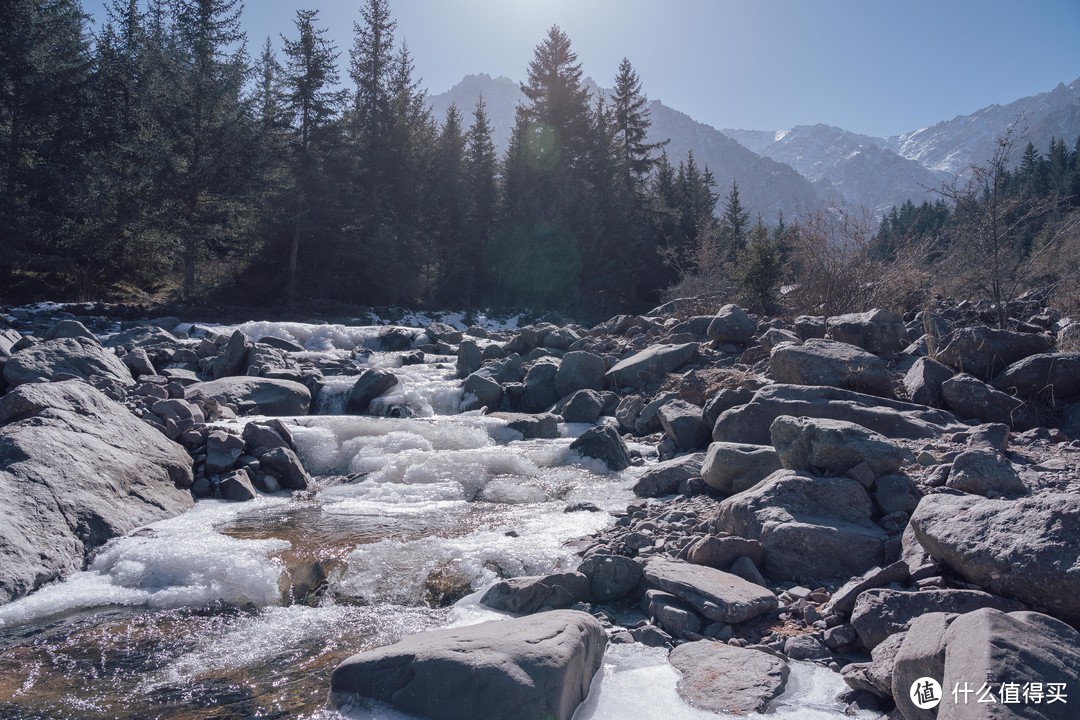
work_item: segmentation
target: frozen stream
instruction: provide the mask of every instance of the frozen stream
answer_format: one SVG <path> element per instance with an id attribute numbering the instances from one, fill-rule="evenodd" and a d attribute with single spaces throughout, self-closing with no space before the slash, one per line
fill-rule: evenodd
<path id="1" fill-rule="evenodd" d="M 318 482 L 317 490 L 292 497 L 265 497 L 243 504 L 203 500 L 185 515 L 140 529 L 103 547 L 85 571 L 0 608 L 0 718 L 343 718 L 323 709 L 330 672 L 338 661 L 360 650 L 393 642 L 403 635 L 449 624 L 464 624 L 501 617 L 477 605 L 479 592 L 498 577 L 545 573 L 577 565 L 565 541 L 598 531 L 613 521 L 607 512 L 564 512 L 569 505 L 586 501 L 604 510 L 624 509 L 639 468 L 615 473 L 571 453 L 567 446 L 585 426 L 561 426 L 563 439 L 526 441 L 495 417 L 455 413 L 461 397 L 450 365 L 426 364 L 393 369 L 401 381 L 388 403 L 408 406 L 415 417 L 394 418 L 322 415 L 288 419 L 300 457 Z M 674 692 L 677 674 L 656 650 L 613 646 L 578 719 L 716 717 L 685 705 Z M 844 686 L 835 674 L 805 666 L 793 669 L 792 690 L 782 700 L 799 711 L 789 717 L 841 717 L 843 709 L 831 699 Z M 273 334 L 301 342 L 313 352 L 338 353 L 375 335 L 366 329 L 261 323 L 242 327 L 251 337 Z M 321 410 L 332 413 L 350 381 L 331 379 Z M 354 712 L 353 718 L 401 718 L 382 708 Z M 376 353 L 366 358 L 367 364 L 395 365 L 393 356 Z"/>

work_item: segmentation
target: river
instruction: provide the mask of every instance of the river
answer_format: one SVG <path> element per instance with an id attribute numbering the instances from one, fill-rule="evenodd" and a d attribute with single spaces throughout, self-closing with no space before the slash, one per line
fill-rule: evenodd
<path id="1" fill-rule="evenodd" d="M 602 530 L 634 498 L 630 489 L 643 468 L 614 473 L 569 451 L 569 443 L 588 426 L 561 424 L 559 440 L 524 440 L 497 418 L 457 411 L 462 399 L 451 356 L 401 368 L 399 353 L 353 352 L 371 343 L 381 328 L 250 322 L 240 328 L 252 339 L 271 334 L 304 344 L 307 357 L 357 358 L 355 364 L 393 369 L 400 385 L 383 401 L 409 417 L 348 416 L 341 414 L 350 379 L 329 378 L 314 415 L 287 419 L 301 460 L 317 481 L 315 489 L 290 496 L 264 496 L 245 504 L 205 499 L 184 515 L 140 529 L 99 549 L 86 570 L 0 608 L 0 718 L 174 718 L 179 720 L 251 718 L 392 719 L 404 717 L 383 707 L 357 709 L 347 716 L 324 709 L 330 670 L 352 653 L 390 643 L 409 633 L 503 617 L 477 603 L 482 590 L 497 578 L 575 568 L 577 559 L 568 541 Z M 635 646 L 611 646 L 590 697 L 575 717 L 581 720 L 717 717 L 685 705 L 674 692 L 677 676 L 661 651 Z M 796 662 L 788 692 L 779 700 L 781 718 L 842 717 L 843 709 L 832 697 L 845 687 L 835 672 Z M 579 503 L 591 503 L 601 512 L 565 511 Z"/>

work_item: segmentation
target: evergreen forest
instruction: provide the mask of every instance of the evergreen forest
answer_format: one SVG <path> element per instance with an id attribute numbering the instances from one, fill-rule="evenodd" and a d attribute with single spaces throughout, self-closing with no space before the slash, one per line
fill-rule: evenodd
<path id="1" fill-rule="evenodd" d="M 552 308 L 596 318 L 646 309 L 674 296 L 722 294 L 764 313 L 795 303 L 801 311 L 855 310 L 880 299 L 916 303 L 929 292 L 954 289 L 939 282 L 946 259 L 980 269 L 965 288 L 996 301 L 1013 291 L 1001 276 L 1060 286 L 1067 268 L 1060 255 L 1074 238 L 1080 185 L 1080 144 L 1056 139 L 1044 154 L 1029 144 L 1016 166 L 1006 156 L 1015 141 L 1003 137 L 1002 154 L 942 191 L 939 202 L 895 208 L 875 227 L 851 228 L 842 209 L 767 227 L 741 205 L 737 184 L 722 189 L 692 155 L 669 159 L 663 144 L 647 141 L 650 119 L 642 80 L 628 59 L 615 70 L 610 94 L 587 91 L 570 38 L 556 26 L 535 46 L 508 150 L 497 156 L 484 100 L 434 118 L 406 42 L 400 40 L 388 0 L 366 0 L 358 6 L 351 47 L 335 47 L 315 10 L 298 10 L 292 32 L 252 47 L 240 26 L 241 0 L 111 0 L 106 21 L 92 28 L 78 0 L 5 0 L 0 13 L 0 299 L 143 299 L 289 306 L 323 299 L 348 304 L 444 308 Z"/>

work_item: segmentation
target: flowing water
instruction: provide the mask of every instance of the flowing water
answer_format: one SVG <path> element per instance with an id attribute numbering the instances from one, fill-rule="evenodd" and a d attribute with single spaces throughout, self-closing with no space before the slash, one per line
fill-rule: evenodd
<path id="1" fill-rule="evenodd" d="M 274 335 L 303 344 L 311 355 L 392 368 L 400 383 L 379 402 L 408 417 L 341 416 L 350 380 L 330 378 L 314 416 L 288 419 L 300 457 L 317 482 L 315 491 L 240 503 L 206 500 L 184 515 L 136 531 L 101 548 L 84 571 L 0 608 L 0 718 L 305 718 L 328 720 L 347 717 L 324 709 L 330 671 L 347 656 L 425 629 L 503 617 L 478 605 L 479 592 L 497 578 L 574 568 L 575 556 L 567 541 L 599 531 L 613 521 L 607 512 L 565 512 L 567 506 L 588 501 L 604 511 L 626 508 L 639 468 L 614 473 L 569 451 L 569 444 L 584 426 L 562 426 L 562 439 L 526 441 L 496 418 L 456 411 L 462 397 L 450 363 L 398 367 L 394 354 L 355 352 L 373 344 L 379 329 L 252 322 L 240 327 L 251 338 Z M 673 690 L 678 676 L 657 650 L 612 646 L 578 719 L 657 718 L 672 720 L 710 716 L 682 703 Z M 799 711 L 790 717 L 839 717 L 843 710 L 830 699 L 843 685 L 834 673 L 801 665 L 783 702 Z M 347 718 L 402 718 L 387 708 L 353 709 Z"/>

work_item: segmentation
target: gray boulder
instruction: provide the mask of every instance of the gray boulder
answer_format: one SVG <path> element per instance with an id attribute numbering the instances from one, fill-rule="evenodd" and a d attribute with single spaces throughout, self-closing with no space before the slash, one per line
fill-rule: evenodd
<path id="1" fill-rule="evenodd" d="M 490 377 L 486 375 L 484 370 L 470 374 L 465 380 L 462 386 L 463 392 L 463 398 L 461 408 L 464 411 L 474 410 L 485 407 L 496 410 L 501 404 L 504 392 L 500 384 Z"/>
<path id="2" fill-rule="evenodd" d="M 206 473 L 212 475 L 223 473 L 233 468 L 245 448 L 245 442 L 242 437 L 232 434 L 221 429 L 216 429 L 207 434 L 206 453 Z"/>
<path id="3" fill-rule="evenodd" d="M 242 432 L 242 437 L 245 443 L 257 457 L 272 449 L 279 448 L 292 449 L 292 437 L 287 427 L 279 420 L 274 420 L 267 423 L 247 423 Z"/>
<path id="4" fill-rule="evenodd" d="M 187 387 L 185 395 L 186 399 L 193 402 L 205 401 L 212 398 L 221 404 L 234 404 L 241 408 L 248 407 L 252 408 L 259 414 L 271 416 L 286 416 L 305 415 L 309 412 L 311 403 L 311 393 L 305 385 L 294 381 L 242 376 L 237 376 L 193 384 Z"/>
<path id="5" fill-rule="evenodd" d="M 721 501 L 715 523 L 717 530 L 759 541 L 765 548 L 764 571 L 767 577 L 799 581 L 838 578 L 848 579 L 882 563 L 886 533 L 873 521 L 873 505 L 863 486 L 856 481 L 845 477 L 820 478 L 789 470 L 779 470 L 754 487 Z"/>
<path id="6" fill-rule="evenodd" d="M 851 615 L 851 623 L 865 646 L 872 649 L 891 635 L 908 630 L 914 619 L 925 614 L 938 612 L 955 613 L 965 613 L 981 608 L 993 608 L 1008 612 L 1026 609 L 1022 604 L 1014 600 L 975 590 L 949 589 L 936 589 L 913 591 L 900 591 L 887 588 L 875 588 L 866 591 L 859 595 Z"/>
<path id="7" fill-rule="evenodd" d="M 493 413 L 489 416 L 505 421 L 508 428 L 521 433 L 524 439 L 553 439 L 559 437 L 558 421 L 555 415 L 548 413 L 531 414 L 519 413 Z"/>
<path id="8" fill-rule="evenodd" d="M 237 470 L 227 474 L 221 478 L 218 487 L 222 498 L 236 502 L 242 502 L 254 499 L 258 495 L 247 472 L 242 470 Z"/>
<path id="9" fill-rule="evenodd" d="M 770 352 L 770 371 L 773 378 L 778 383 L 835 387 L 887 398 L 893 397 L 893 377 L 881 359 L 851 344 L 825 339 L 810 339 L 801 344 L 781 343 Z"/>
<path id="10" fill-rule="evenodd" d="M 1012 364 L 1028 356 L 1049 352 L 1052 344 L 1051 336 L 990 328 L 985 326 L 957 328 L 944 338 L 937 360 L 960 372 L 967 373 L 986 382 Z"/>
<path id="11" fill-rule="evenodd" d="M 696 453 L 679 457 L 658 463 L 643 473 L 633 488 L 634 494 L 639 497 L 658 497 L 676 493 L 683 482 L 700 476 L 704 454 Z"/>
<path id="12" fill-rule="evenodd" d="M 943 364 L 928 357 L 919 357 L 905 375 L 903 382 L 906 393 L 913 403 L 939 408 L 944 407 L 944 400 L 941 389 L 943 383 L 953 377 L 954 371 Z"/>
<path id="13" fill-rule="evenodd" d="M 599 418 L 604 406 L 603 399 L 598 391 L 585 389 L 576 391 L 557 406 L 556 411 L 561 414 L 565 422 L 580 423 L 593 423 Z"/>
<path id="14" fill-rule="evenodd" d="M 1019 399 L 995 389 L 973 376 L 962 373 L 943 383 L 941 387 L 943 397 L 948 408 L 962 418 L 971 420 L 976 419 L 985 423 L 1002 423 L 1019 430 L 1029 429 L 1037 424 L 1032 407 Z"/>
<path id="15" fill-rule="evenodd" d="M 902 319 L 890 311 L 882 309 L 876 309 L 861 313 L 855 313 L 829 317 L 826 322 L 826 337 L 835 340 L 853 345 L 875 354 L 899 353 L 907 344 L 907 333 Z"/>
<path id="16" fill-rule="evenodd" d="M 100 344 L 96 336 L 79 321 L 72 319 L 65 319 L 56 323 L 47 330 L 42 337 L 44 341 L 66 338 L 79 338 L 84 339 L 96 344 Z"/>
<path id="17" fill-rule="evenodd" d="M 693 564 L 703 565 L 728 572 L 738 559 L 744 557 L 748 558 L 756 565 L 763 563 L 765 548 L 757 541 L 734 536 L 705 535 L 688 547 L 686 555 L 687 561 Z"/>
<path id="18" fill-rule="evenodd" d="M 1071 720 L 1076 714 L 1069 691 L 1080 683 L 1080 633 L 1064 623 L 1042 614 L 1030 612 L 1003 612 L 988 607 L 953 617 L 940 614 L 925 615 L 913 624 L 897 654 L 892 679 L 892 693 L 900 710 L 908 720 L 959 720 L 967 718 L 1034 718 L 1040 720 Z M 921 677 L 940 678 L 946 697 L 937 710 L 919 710 L 910 699 L 910 688 Z M 1037 703 L 1024 697 L 1024 688 L 1029 683 L 1042 683 L 1043 698 Z M 994 703 L 978 702 L 978 695 L 984 683 L 989 683 Z M 1051 701 L 1049 683 L 1054 683 L 1065 700 Z M 954 688 L 961 693 L 955 700 L 951 695 Z M 1011 691 L 1003 689 L 1005 683 L 1013 685 Z M 1005 692 L 1012 692 L 1012 698 L 1002 697 Z"/>
<path id="19" fill-rule="evenodd" d="M 710 431 L 703 422 L 701 408 L 683 400 L 675 399 L 663 405 L 657 412 L 660 423 L 664 431 L 676 444 L 679 450 L 683 452 L 695 450 L 703 446 L 708 442 Z"/>
<path id="20" fill-rule="evenodd" d="M 726 343 L 744 345 L 750 341 L 757 329 L 755 321 L 741 308 L 731 303 L 722 307 L 708 325 L 706 333 L 710 339 L 722 344 Z"/>
<path id="21" fill-rule="evenodd" d="M 677 686 L 678 694 L 693 706 L 714 712 L 736 715 L 766 712 L 771 701 L 784 691 L 789 673 L 788 665 L 780 658 L 756 649 L 736 647 L 712 641 L 699 641 L 681 644 L 669 654 L 669 663 L 682 674 Z"/>
<path id="22" fill-rule="evenodd" d="M 123 362 L 110 350 L 103 348 L 98 341 L 81 338 L 61 338 L 40 343 L 16 352 L 5 363 L 3 369 L 4 378 L 10 387 L 31 383 L 49 382 L 77 378 L 88 381 L 91 377 L 102 377 L 123 386 L 133 386 L 135 382 L 131 372 Z"/>
<path id="23" fill-rule="evenodd" d="M 1028 489 L 1010 462 L 997 450 L 981 448 L 966 451 L 957 456 L 953 462 L 946 485 L 957 490 L 986 497 L 1016 497 L 1029 494 Z"/>
<path id="24" fill-rule="evenodd" d="M 769 445 L 756 445 L 726 442 L 713 442 L 709 446 L 701 466 L 700 477 L 712 488 L 729 495 L 747 490 L 782 467 L 775 448 Z"/>
<path id="25" fill-rule="evenodd" d="M 917 541 L 930 555 L 966 581 L 993 593 L 1019 599 L 1071 623 L 1080 623 L 1080 496 L 1070 493 L 1048 493 L 1016 500 L 993 500 L 970 495 L 960 496 L 937 494 L 925 497 L 913 515 L 910 523 Z"/>
<path id="26" fill-rule="evenodd" d="M 605 383 L 614 389 L 628 387 L 641 387 L 659 383 L 671 372 L 694 359 L 698 355 L 699 347 L 696 342 L 677 345 L 663 344 L 649 347 L 619 362 L 605 373 Z"/>
<path id="27" fill-rule="evenodd" d="M 1013 364 L 993 379 L 991 384 L 997 389 L 1020 398 L 1050 401 L 1080 396 L 1080 353 L 1047 353 L 1027 357 Z"/>
<path id="28" fill-rule="evenodd" d="M 757 391 L 750 403 L 722 412 L 713 429 L 713 440 L 717 441 L 764 445 L 771 444 L 771 425 L 776 418 L 782 415 L 823 418 L 852 422 L 890 438 L 920 439 L 937 437 L 946 432 L 960 427 L 955 417 L 946 412 L 928 409 L 923 406 L 867 395 L 837 388 L 777 384 L 767 386 Z"/>
<path id="29" fill-rule="evenodd" d="M 576 602 L 583 602 L 590 599 L 590 579 L 580 572 L 570 572 L 541 576 L 525 576 L 499 580 L 486 591 L 480 600 L 482 604 L 494 609 L 517 614 L 531 614 L 544 610 L 568 608 Z"/>
<path id="30" fill-rule="evenodd" d="M 858 596 L 867 590 L 886 586 L 892 583 L 906 583 L 910 577 L 910 571 L 905 561 L 898 561 L 887 566 L 872 568 L 860 576 L 851 579 L 832 594 L 826 609 L 845 615 L 850 615 L 855 606 Z"/>
<path id="31" fill-rule="evenodd" d="M 912 454 L 896 445 L 883 436 L 854 423 L 823 418 L 800 418 L 780 415 L 772 424 L 770 430 L 772 442 L 783 468 L 822 474 L 843 474 L 864 462 L 876 476 L 896 472 L 905 461 L 913 460 Z"/>
<path id="32" fill-rule="evenodd" d="M 642 611 L 662 630 L 675 638 L 685 639 L 690 636 L 700 636 L 703 625 L 701 617 L 688 605 L 673 595 L 657 589 L 647 589 L 641 603 Z"/>
<path id="33" fill-rule="evenodd" d="M 371 402 L 391 389 L 398 383 L 395 374 L 381 368 L 369 368 L 363 370 L 358 376 L 347 397 L 346 412 L 350 414 L 365 414 Z"/>
<path id="34" fill-rule="evenodd" d="M 346 704 L 353 695 L 391 704 L 397 710 L 433 720 L 503 720 L 507 718 L 569 720 L 588 694 L 593 676 L 601 666 L 606 643 L 604 628 L 594 617 L 578 611 L 560 610 L 514 619 L 488 622 L 459 628 L 438 630 L 409 636 L 394 644 L 349 657 L 334 670 L 331 679 L 331 703 Z"/>
<path id="35" fill-rule="evenodd" d="M 592 602 L 601 603 L 611 602 L 624 598 L 633 592 L 642 578 L 642 569 L 640 564 L 631 558 L 619 555 L 597 554 L 587 556 L 578 567 L 578 572 L 586 576 L 589 582 L 589 598 Z"/>
<path id="36" fill-rule="evenodd" d="M 458 378 L 465 378 L 480 369 L 484 361 L 482 350 L 476 342 L 472 340 L 466 339 L 459 344 L 456 362 L 456 369 Z"/>
<path id="37" fill-rule="evenodd" d="M 561 397 L 556 388 L 555 379 L 559 366 L 559 361 L 548 358 L 543 358 L 533 363 L 525 375 L 522 397 L 522 409 L 526 412 L 536 413 L 545 411 L 552 407 Z"/>
<path id="38" fill-rule="evenodd" d="M 157 374 L 157 372 L 144 348 L 136 348 L 122 357 L 122 361 L 129 370 L 134 378 L 140 378 L 144 376 L 152 376 Z"/>
<path id="39" fill-rule="evenodd" d="M 0 514 L 0 602 L 11 601 L 84 566 L 88 553 L 110 539 L 151 522 L 176 516 L 194 503 L 188 490 L 192 483 L 191 459 L 183 448 L 132 415 L 127 409 L 80 380 L 53 383 L 22 385 L 0 398 L 0 493 L 5 507 Z"/>
<path id="40" fill-rule="evenodd" d="M 220 355 L 214 360 L 211 366 L 211 374 L 214 379 L 244 374 L 248 365 L 248 356 L 253 344 L 247 340 L 245 336 L 239 329 L 233 332 Z"/>
<path id="41" fill-rule="evenodd" d="M 661 426 L 659 418 L 659 410 L 668 403 L 678 399 L 678 394 L 674 392 L 665 392 L 657 395 L 640 409 L 634 420 L 632 430 L 637 435 L 646 435 L 660 430 Z"/>
<path id="42" fill-rule="evenodd" d="M 585 389 L 598 391 L 604 388 L 604 378 L 607 368 L 604 358 L 594 353 L 583 351 L 572 351 L 563 356 L 555 377 L 556 390 L 560 396 L 565 396 L 577 390 Z"/>
<path id="43" fill-rule="evenodd" d="M 279 448 L 269 449 L 259 457 L 260 467 L 264 470 L 277 478 L 281 487 L 291 490 L 304 490 L 313 484 L 313 480 L 304 468 L 300 460 L 290 448 Z"/>
<path id="44" fill-rule="evenodd" d="M 571 443 L 570 450 L 578 453 L 583 456 L 602 460 L 609 469 L 617 472 L 625 469 L 630 466 L 629 452 L 625 443 L 616 431 L 609 426 L 601 425 L 589 429 Z"/>
<path id="45" fill-rule="evenodd" d="M 109 348 L 122 347 L 129 349 L 136 347 L 176 347 L 179 343 L 179 339 L 166 329 L 151 325 L 137 325 L 110 336 L 104 341 L 104 345 Z"/>
<path id="46" fill-rule="evenodd" d="M 670 593 L 687 603 L 703 616 L 716 622 L 738 623 L 778 609 L 778 600 L 772 592 L 761 586 L 749 582 L 735 575 L 709 567 L 663 558 L 654 558 L 647 563 L 644 569 L 644 579 L 652 586 Z"/>

